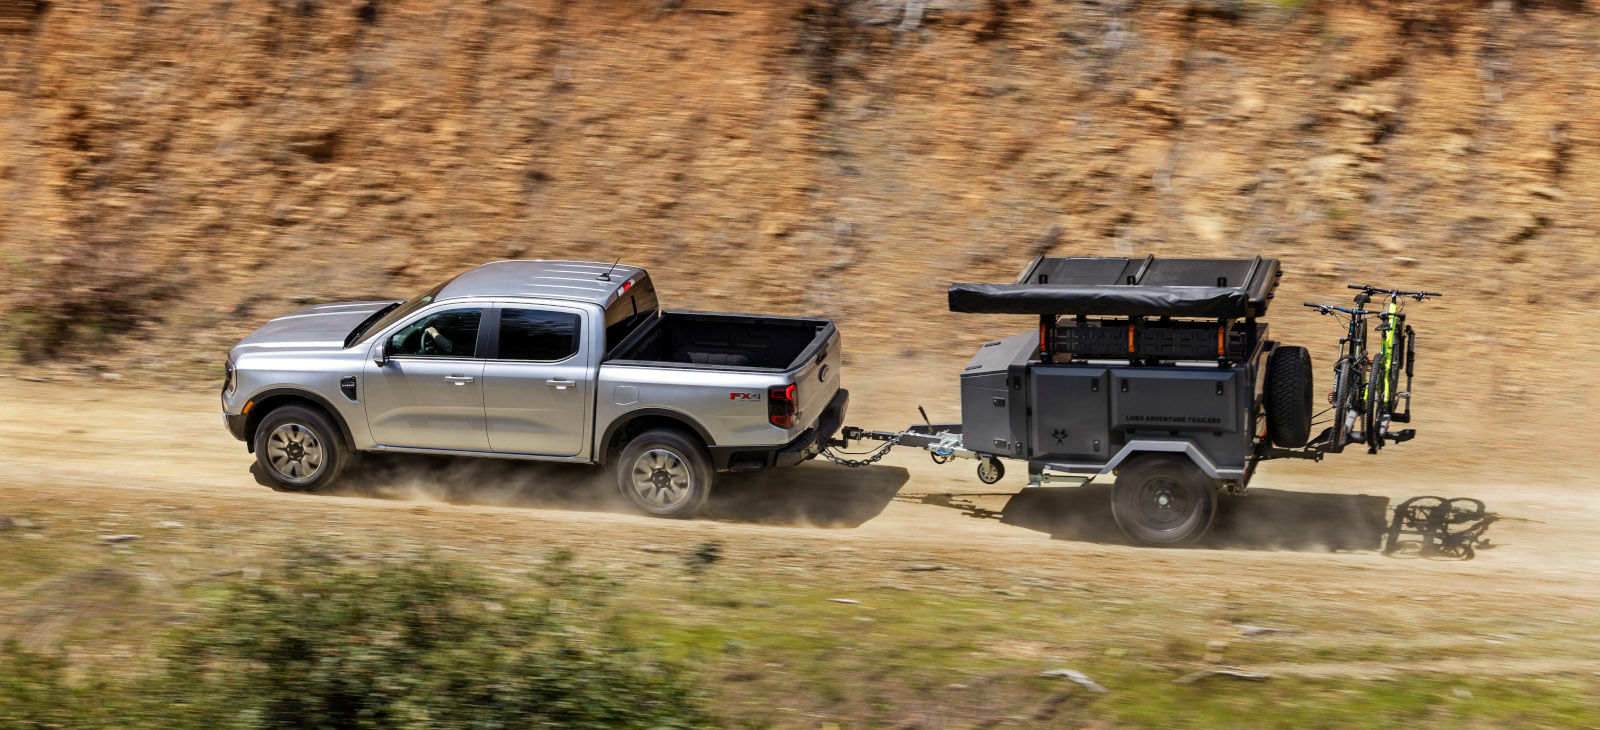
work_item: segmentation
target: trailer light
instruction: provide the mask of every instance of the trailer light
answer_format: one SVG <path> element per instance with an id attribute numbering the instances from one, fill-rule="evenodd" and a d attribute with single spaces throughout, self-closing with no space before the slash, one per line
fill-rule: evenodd
<path id="1" fill-rule="evenodd" d="M 796 405 L 795 398 L 796 384 L 790 384 L 784 387 L 769 388 L 768 399 L 769 422 L 774 426 L 785 429 L 792 428 L 796 421 Z"/>

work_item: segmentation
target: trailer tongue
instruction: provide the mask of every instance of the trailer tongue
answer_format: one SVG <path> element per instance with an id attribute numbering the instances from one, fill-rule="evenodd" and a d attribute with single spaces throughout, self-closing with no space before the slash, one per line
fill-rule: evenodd
<path id="1" fill-rule="evenodd" d="M 858 467 L 876 461 L 896 445 L 926 449 L 939 464 L 957 458 L 977 459 L 979 480 L 992 484 L 1004 477 L 1003 459 L 1026 461 L 1030 486 L 1060 483 L 1082 484 L 1104 474 L 1116 474 L 1111 512 L 1127 536 L 1146 545 L 1179 545 L 1198 539 L 1211 524 L 1219 491 L 1243 495 L 1259 461 L 1276 458 L 1321 459 L 1324 453 L 1340 451 L 1352 439 L 1334 440 L 1332 428 L 1312 440 L 1312 367 L 1307 349 L 1271 341 L 1264 318 L 1282 274 L 1277 259 L 1162 259 L 1146 258 L 1035 258 L 1014 284 L 953 284 L 949 290 L 949 309 L 966 313 L 1039 315 L 1039 329 L 986 343 L 961 372 L 962 423 L 923 423 L 895 433 L 845 426 L 835 447 L 859 440 L 883 442 L 865 454 L 823 454 L 835 462 Z"/>

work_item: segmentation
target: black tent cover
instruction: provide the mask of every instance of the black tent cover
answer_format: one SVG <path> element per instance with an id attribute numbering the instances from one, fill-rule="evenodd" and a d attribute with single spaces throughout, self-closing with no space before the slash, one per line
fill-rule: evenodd
<path id="1" fill-rule="evenodd" d="M 1244 317 L 1249 311 L 1249 300 L 1244 291 L 1235 288 L 1169 286 L 994 284 L 958 283 L 949 287 L 949 307 L 952 312 L 1010 314 L 1068 314 L 1134 316 L 1165 316 L 1227 318 Z"/>
<path id="2" fill-rule="evenodd" d="M 950 311 L 970 313 L 1231 318 L 1264 315 L 1281 273 L 1278 260 L 1257 256 L 1249 259 L 1207 258 L 1174 259 L 1098 257 L 1040 257 L 1031 262 L 1015 284 L 957 283 L 949 288 Z"/>

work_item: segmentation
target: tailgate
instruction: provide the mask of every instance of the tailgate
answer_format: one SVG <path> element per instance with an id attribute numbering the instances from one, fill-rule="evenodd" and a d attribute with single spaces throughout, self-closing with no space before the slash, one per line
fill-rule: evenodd
<path id="1" fill-rule="evenodd" d="M 798 425 L 802 430 L 815 424 L 841 387 L 842 357 L 842 340 L 837 328 L 831 325 L 822 330 L 818 335 L 820 342 L 807 349 L 802 362 L 791 374 L 796 387 L 796 397 L 798 405 Z"/>

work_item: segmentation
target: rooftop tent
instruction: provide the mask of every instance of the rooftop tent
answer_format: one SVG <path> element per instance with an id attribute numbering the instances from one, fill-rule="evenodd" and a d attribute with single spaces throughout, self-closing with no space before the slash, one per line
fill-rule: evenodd
<path id="1" fill-rule="evenodd" d="M 1278 260 L 1255 257 L 1251 259 L 1158 259 L 1151 255 L 1143 259 L 1117 258 L 1036 258 L 1014 284 L 953 284 L 949 290 L 950 311 L 970 313 L 1060 315 L 1159 316 L 1225 318 L 1264 316 L 1281 274 Z"/>

